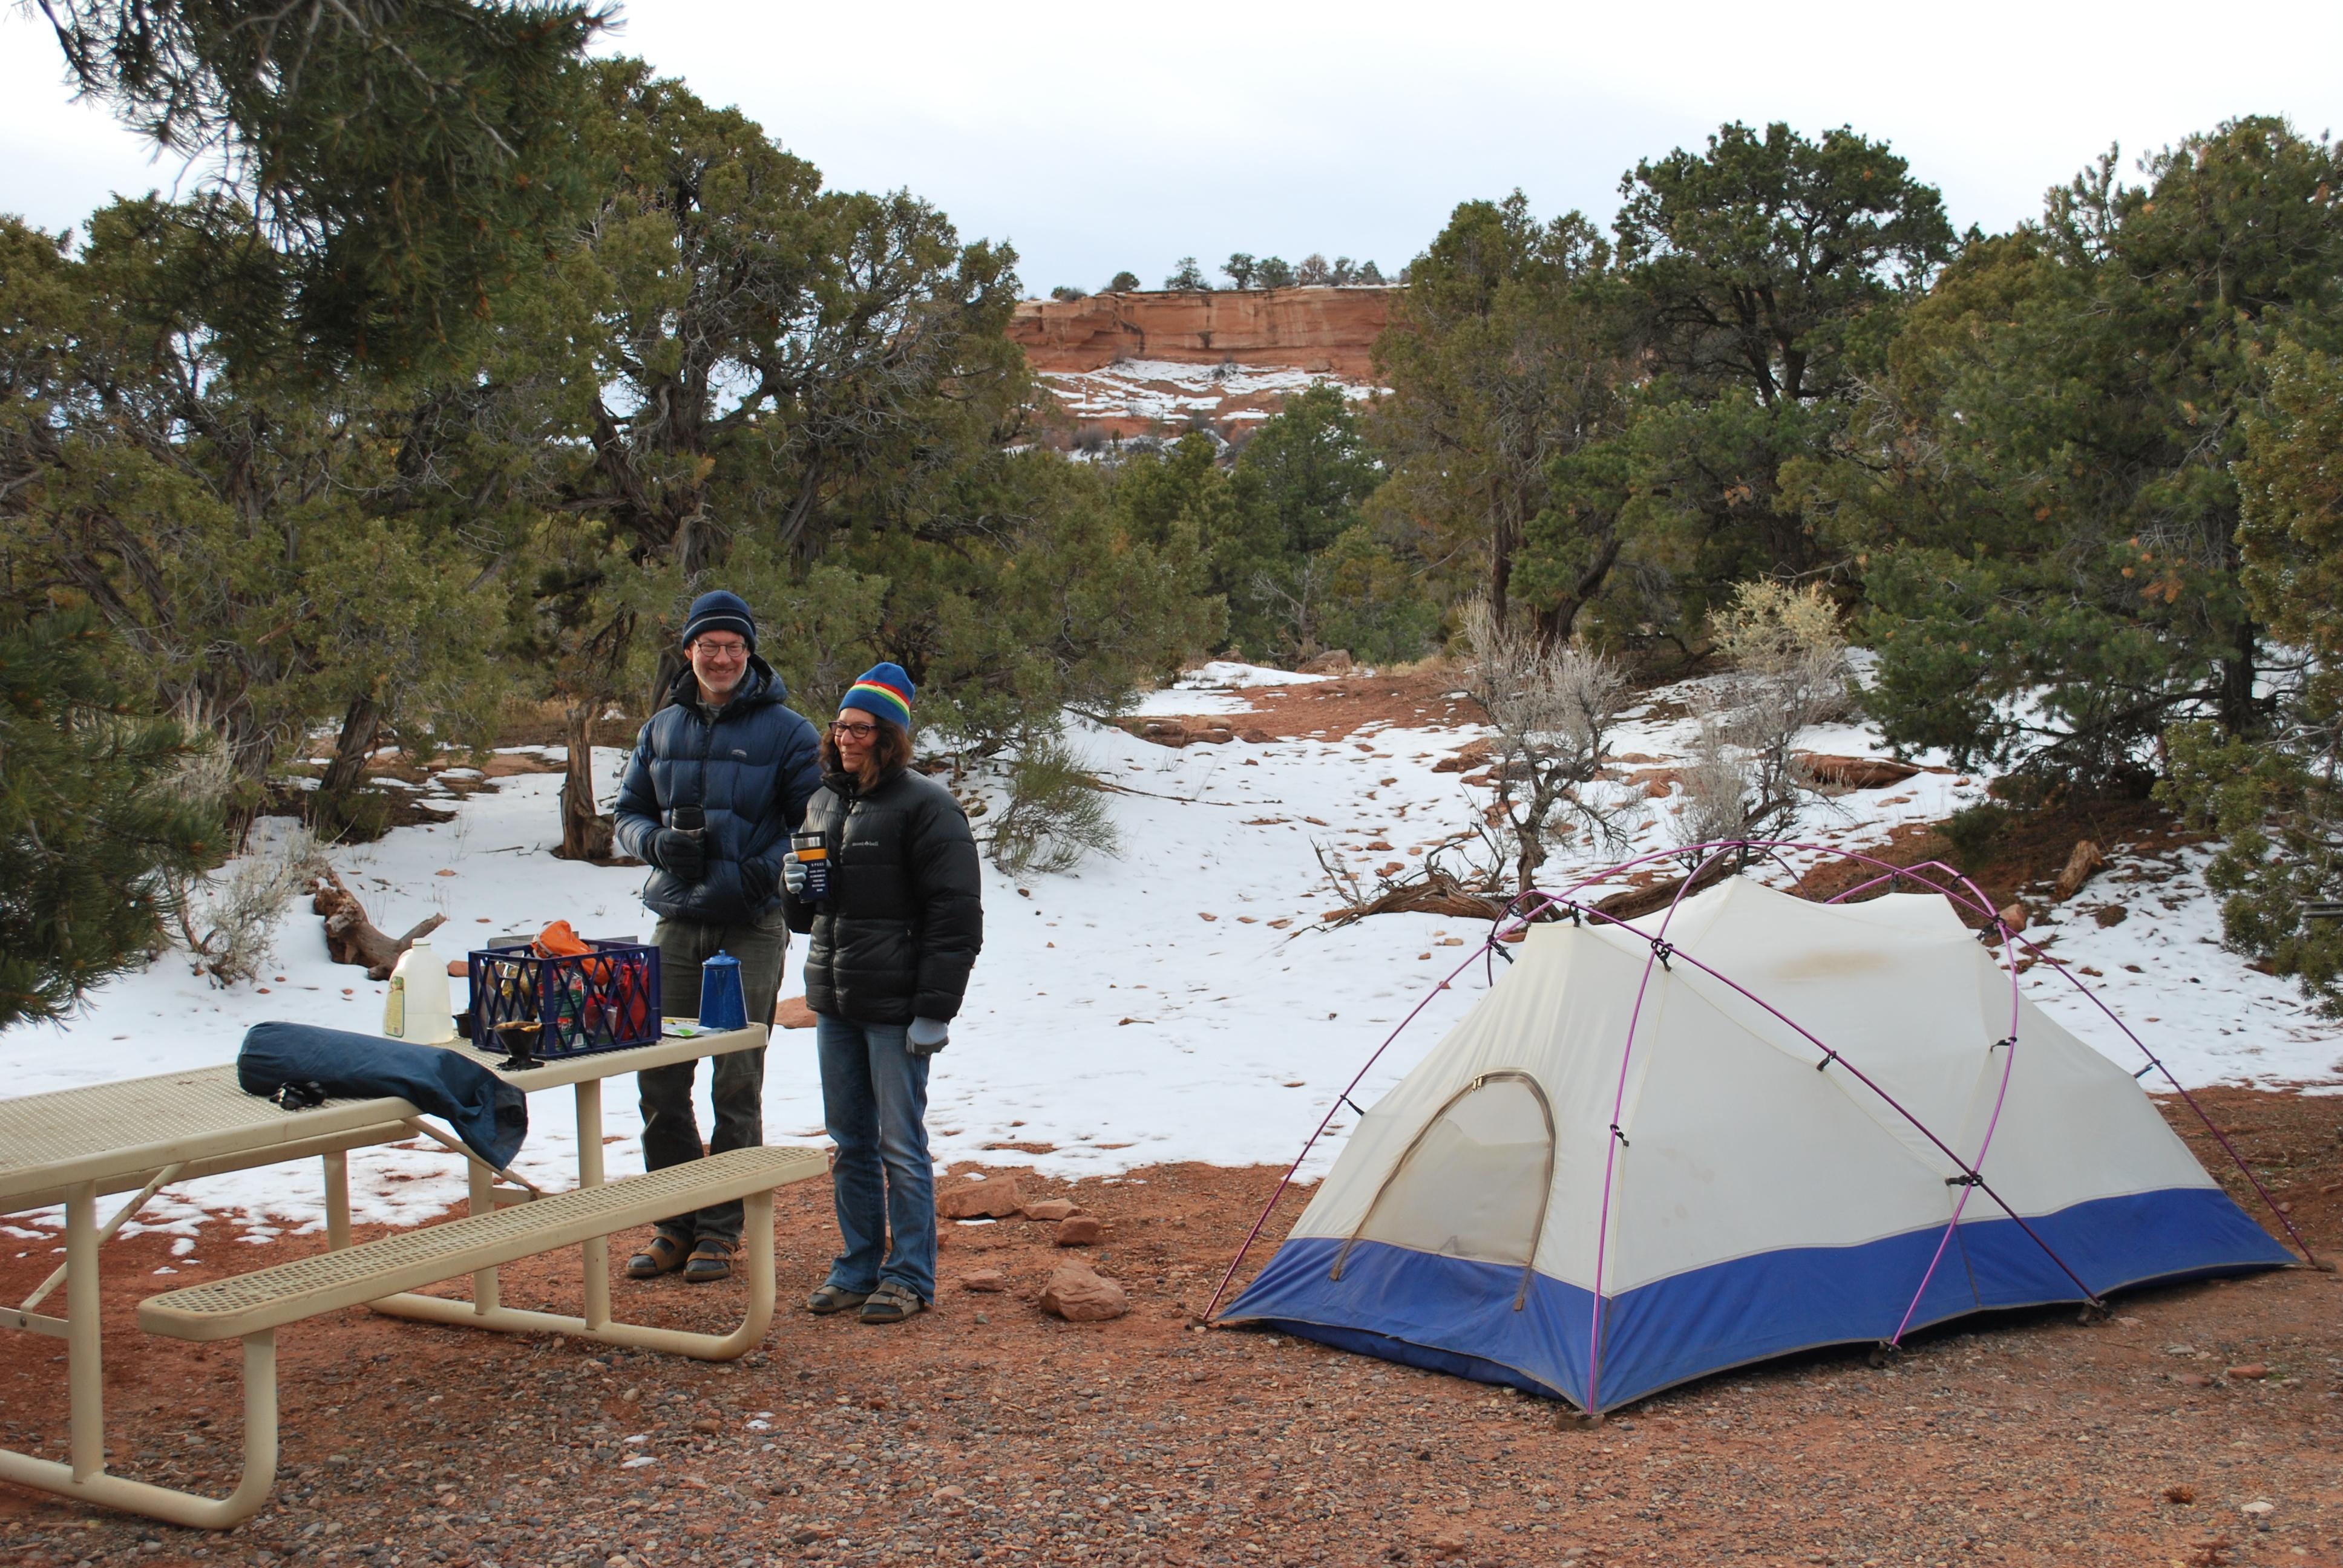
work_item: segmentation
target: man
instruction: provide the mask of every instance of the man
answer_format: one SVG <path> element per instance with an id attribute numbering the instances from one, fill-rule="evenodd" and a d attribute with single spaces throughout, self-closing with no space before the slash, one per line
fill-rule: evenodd
<path id="1" fill-rule="evenodd" d="M 702 963 L 720 950 L 738 960 L 749 1020 L 770 1020 L 789 937 L 779 896 L 780 865 L 810 798 L 821 784 L 818 735 L 809 721 L 784 705 L 785 685 L 756 650 L 756 628 L 748 605 L 736 595 L 718 589 L 693 601 L 681 639 L 689 664 L 639 736 L 617 799 L 615 837 L 621 849 L 652 866 L 643 900 L 659 918 L 653 939 L 661 954 L 662 1008 L 670 1017 L 698 1014 Z M 737 1201 L 660 1221 L 654 1241 L 626 1265 L 628 1278 L 648 1279 L 680 1270 L 688 1282 L 709 1282 L 729 1277 L 744 1220 Z M 639 1073 L 646 1168 L 655 1171 L 703 1156 L 692 1101 L 696 1061 Z M 762 1050 L 758 1049 L 712 1058 L 713 1152 L 761 1144 Z"/>

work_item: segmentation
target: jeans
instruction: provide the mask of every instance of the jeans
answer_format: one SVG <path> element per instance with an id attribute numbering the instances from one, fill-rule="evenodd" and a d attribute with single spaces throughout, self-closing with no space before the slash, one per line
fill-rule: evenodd
<path id="1" fill-rule="evenodd" d="M 823 1092 L 826 1131 L 837 1148 L 833 1181 L 836 1215 L 844 1247 L 830 1267 L 827 1283 L 846 1291 L 867 1293 L 883 1281 L 897 1282 L 926 1302 L 933 1301 L 938 1229 L 925 1118 L 930 1058 L 908 1051 L 905 1025 L 868 1024 L 817 1014 L 816 1038 Z"/>
<path id="2" fill-rule="evenodd" d="M 698 1062 L 689 1060 L 638 1073 L 646 1169 L 657 1171 L 712 1153 L 762 1144 L 763 1049 L 712 1057 L 711 1091 L 715 1128 L 703 1147 L 691 1098 Z M 789 934 L 779 910 L 754 922 L 729 927 L 675 919 L 659 920 L 652 939 L 661 954 L 661 1008 L 669 1017 L 697 1018 L 699 1008 L 700 965 L 720 950 L 739 961 L 748 1021 L 770 1023 Z M 659 1221 L 658 1231 L 687 1245 L 700 1238 L 738 1243 L 743 1226 L 743 1204 L 737 1200 Z"/>

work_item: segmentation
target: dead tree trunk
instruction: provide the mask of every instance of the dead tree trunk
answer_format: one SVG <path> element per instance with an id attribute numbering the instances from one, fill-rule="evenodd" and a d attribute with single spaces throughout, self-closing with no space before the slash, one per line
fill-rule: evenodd
<path id="1" fill-rule="evenodd" d="M 325 918 L 325 931 L 332 962 L 362 965 L 370 980 L 387 980 L 400 953 L 443 923 L 446 916 L 434 914 L 395 939 L 375 927 L 358 899 L 329 867 L 317 879 L 313 896 L 313 911 Z"/>
<path id="2" fill-rule="evenodd" d="M 590 701 L 570 703 L 566 710 L 568 755 L 560 803 L 563 837 L 556 855 L 568 859 L 605 860 L 611 856 L 613 845 L 613 819 L 597 812 L 592 769 L 591 735 L 594 708 Z"/>

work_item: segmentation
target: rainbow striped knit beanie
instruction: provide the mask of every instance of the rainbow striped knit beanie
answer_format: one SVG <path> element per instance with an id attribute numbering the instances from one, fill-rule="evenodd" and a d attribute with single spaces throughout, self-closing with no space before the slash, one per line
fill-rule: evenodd
<path id="1" fill-rule="evenodd" d="M 896 663 L 881 662 L 860 677 L 840 703 L 840 709 L 859 709 L 901 727 L 908 733 L 911 728 L 910 703 L 917 691 L 907 672 Z"/>

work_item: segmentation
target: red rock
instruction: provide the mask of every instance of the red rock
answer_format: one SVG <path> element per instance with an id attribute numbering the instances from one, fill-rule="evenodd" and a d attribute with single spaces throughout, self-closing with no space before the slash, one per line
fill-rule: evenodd
<path id="1" fill-rule="evenodd" d="M 2022 901 L 2014 900 L 2009 904 L 1997 911 L 1998 918 L 2006 928 L 2013 932 L 2023 930 L 2027 924 L 2028 911 Z"/>
<path id="2" fill-rule="evenodd" d="M 1388 321 L 1393 289 L 1356 287 L 1288 287 L 1272 290 L 1155 291 L 1093 295 L 1071 301 L 1035 300 L 1017 304 L 1007 333 L 1038 371 L 1098 370 L 1121 358 L 1295 368 L 1363 379 L 1373 375 L 1372 346 Z"/>
<path id="3" fill-rule="evenodd" d="M 1021 1212 L 1022 1196 L 1014 1177 L 997 1176 L 942 1195 L 937 1206 L 940 1217 L 947 1219 L 1004 1218 Z"/>
<path id="4" fill-rule="evenodd" d="M 1077 1205 L 1068 1199 L 1047 1199 L 1030 1201 L 1023 1205 L 1022 1211 L 1025 1218 L 1031 1221 L 1056 1222 L 1066 1219 L 1077 1212 Z"/>
<path id="5" fill-rule="evenodd" d="M 1921 769 L 1914 764 L 1881 759 L 1862 759 L 1825 754 L 1797 753 L 1795 758 L 1818 783 L 1849 789 L 1883 788 L 1915 777 Z"/>
<path id="6" fill-rule="evenodd" d="M 1187 739 L 1191 743 L 1228 744 L 1236 739 L 1235 731 L 1226 725 L 1209 725 L 1189 732 Z"/>
<path id="7" fill-rule="evenodd" d="M 1055 1244 L 1061 1247 L 1095 1244 L 1102 1236 L 1102 1226 L 1094 1216 L 1075 1214 L 1060 1221 L 1054 1238 Z"/>
<path id="8" fill-rule="evenodd" d="M 1128 1298 L 1119 1283 L 1101 1277 L 1085 1265 L 1071 1262 L 1055 1268 L 1041 1295 L 1040 1304 L 1046 1311 L 1070 1322 L 1101 1322 L 1120 1317 L 1129 1311 Z"/>
<path id="9" fill-rule="evenodd" d="M 816 1018 L 801 995 L 777 1000 L 772 1022 L 775 1027 L 786 1030 L 810 1029 L 816 1027 Z"/>
<path id="10" fill-rule="evenodd" d="M 1190 736 L 1186 725 L 1177 719 L 1151 719 L 1140 724 L 1135 732 L 1140 739 L 1175 749 L 1188 745 Z"/>
<path id="11" fill-rule="evenodd" d="M 1256 727 L 1251 727 L 1238 731 L 1238 738 L 1245 743 L 1256 745 L 1272 743 L 1275 738 L 1265 729 Z"/>
<path id="12" fill-rule="evenodd" d="M 2247 1363 L 2227 1367 L 2224 1374 L 2233 1379 L 2248 1380 L 2265 1379 L 2270 1375 L 2269 1369 L 2265 1363 Z"/>
<path id="13" fill-rule="evenodd" d="M 1007 1278 L 1001 1271 L 988 1269 L 977 1271 L 960 1276 L 958 1282 L 963 1291 L 985 1293 L 1001 1292 L 1007 1290 Z"/>

